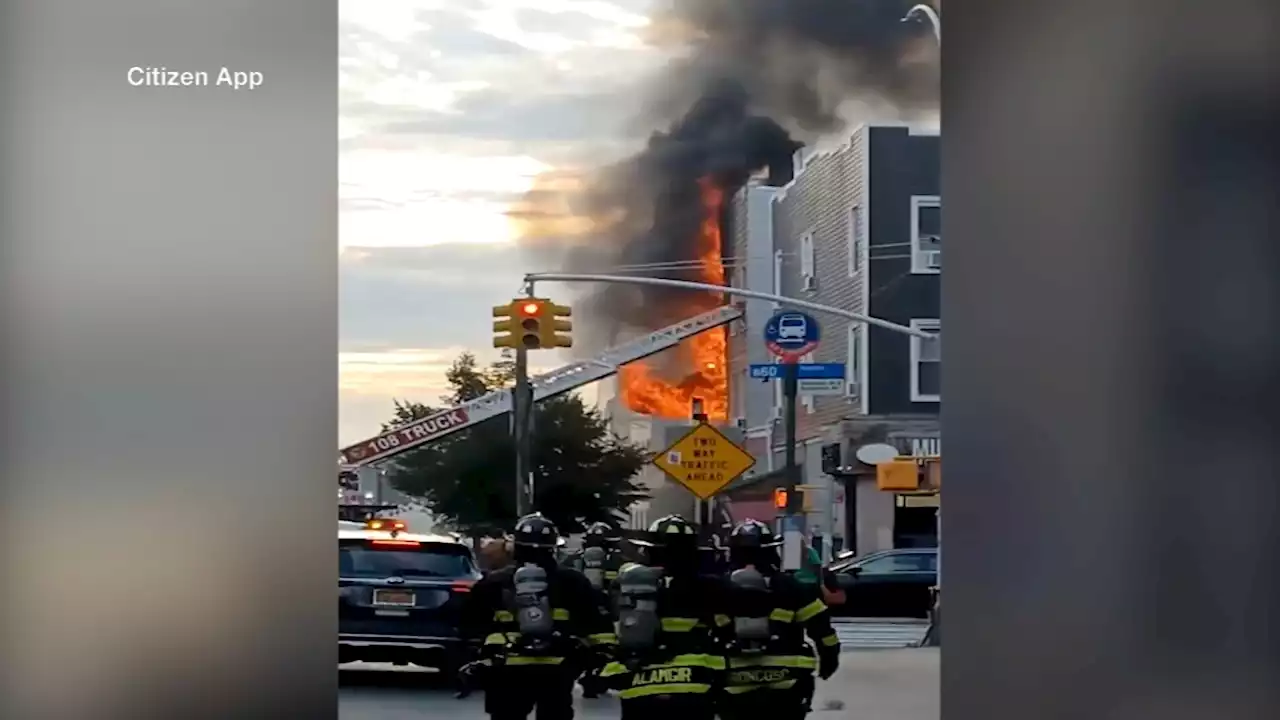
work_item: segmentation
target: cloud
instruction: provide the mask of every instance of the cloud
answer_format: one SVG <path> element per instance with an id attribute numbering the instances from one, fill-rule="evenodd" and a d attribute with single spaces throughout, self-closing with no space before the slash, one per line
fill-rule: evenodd
<path id="1" fill-rule="evenodd" d="M 340 336 L 342 349 L 393 348 L 491 347 L 491 307 L 510 298 L 519 290 L 524 269 L 512 246 L 498 244 L 486 245 L 456 243 L 421 247 L 346 247 L 340 258 Z"/>
<path id="2" fill-rule="evenodd" d="M 340 260 L 341 436 L 346 443 L 371 435 L 391 414 L 393 397 L 434 403 L 445 390 L 443 372 L 463 348 L 474 348 L 482 360 L 493 359 L 490 307 L 516 295 L 525 271 L 527 258 L 516 251 L 509 209 L 550 169 L 622 154 L 643 134 L 626 127 L 637 92 L 661 60 L 642 43 L 648 0 L 340 0 Z M 547 353 L 538 365 L 561 365 L 561 353 Z"/>
<path id="3" fill-rule="evenodd" d="M 655 70 L 657 57 L 639 38 L 647 19 L 636 10 L 646 3 L 557 0 L 530 2 L 523 0 L 449 0 L 442 2 L 357 3 L 343 2 L 340 49 L 341 113 L 347 127 L 344 148 L 359 148 L 393 135 L 437 142 L 443 137 L 505 139 L 523 142 L 522 154 L 559 159 L 566 155 L 565 141 L 618 142 L 632 109 L 635 87 Z"/>

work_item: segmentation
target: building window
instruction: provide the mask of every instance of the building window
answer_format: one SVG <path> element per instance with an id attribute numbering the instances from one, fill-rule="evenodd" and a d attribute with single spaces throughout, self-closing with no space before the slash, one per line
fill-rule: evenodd
<path id="1" fill-rule="evenodd" d="M 858 324 L 850 324 L 848 332 L 846 360 L 846 397 L 853 398 L 861 397 L 861 383 L 861 335 L 864 329 Z"/>
<path id="2" fill-rule="evenodd" d="M 861 268 L 861 260 L 863 243 L 862 218 L 862 210 L 859 206 L 855 206 L 849 210 L 849 227 L 847 235 L 847 254 L 848 276 L 853 277 Z"/>
<path id="3" fill-rule="evenodd" d="M 942 260 L 941 237 L 941 205 L 939 196 L 911 196 L 911 234 L 912 272 L 918 274 L 940 273 Z"/>
<path id="4" fill-rule="evenodd" d="M 802 235 L 800 239 L 801 271 L 802 288 L 806 291 L 812 291 L 816 289 L 814 236 L 813 230 Z"/>
<path id="5" fill-rule="evenodd" d="M 940 321 L 935 319 L 912 319 L 911 328 L 937 334 L 934 338 L 928 340 L 912 336 L 910 340 L 910 376 L 911 398 L 912 402 L 940 402 L 941 336 Z"/>

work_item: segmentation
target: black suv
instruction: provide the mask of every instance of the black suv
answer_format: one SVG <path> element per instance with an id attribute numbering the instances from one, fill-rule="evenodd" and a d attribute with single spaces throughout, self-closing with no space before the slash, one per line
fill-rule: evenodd
<path id="1" fill-rule="evenodd" d="M 458 630 L 461 605 L 473 583 L 481 577 L 469 547 L 451 537 L 407 533 L 402 522 L 375 518 L 359 529 L 339 528 L 339 663 L 364 662 L 419 665 L 452 672 L 465 660 L 466 652 Z"/>

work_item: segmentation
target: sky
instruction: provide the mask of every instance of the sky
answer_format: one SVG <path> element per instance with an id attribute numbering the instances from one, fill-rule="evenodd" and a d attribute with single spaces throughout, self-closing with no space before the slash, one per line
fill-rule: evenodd
<path id="1" fill-rule="evenodd" d="M 433 403 L 445 392 L 444 371 L 461 350 L 470 349 L 483 361 L 498 357 L 491 343 L 491 307 L 517 296 L 523 272 L 557 269 L 529 265 L 514 246 L 514 232 L 504 213 L 542 171 L 588 164 L 624 152 L 639 134 L 627 123 L 636 116 L 636 89 L 663 59 L 640 41 L 650 0 L 340 0 L 340 443 L 344 446 L 375 434 L 392 413 L 394 398 Z M 540 356 L 531 361 L 536 370 L 553 368 L 562 358 Z"/>

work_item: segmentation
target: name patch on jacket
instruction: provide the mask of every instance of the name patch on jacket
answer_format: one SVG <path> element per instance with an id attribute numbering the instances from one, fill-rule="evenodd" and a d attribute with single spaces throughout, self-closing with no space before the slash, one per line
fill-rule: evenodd
<path id="1" fill-rule="evenodd" d="M 676 668 L 663 668 L 639 671 L 635 674 L 632 681 L 632 687 L 637 686 L 657 684 L 682 683 L 692 683 L 692 668 L 678 667 Z"/>
<path id="2" fill-rule="evenodd" d="M 790 679 L 790 672 L 785 669 L 762 668 L 756 669 L 733 670 L 729 674 L 729 683 L 733 685 L 768 684 L 780 682 Z"/>

